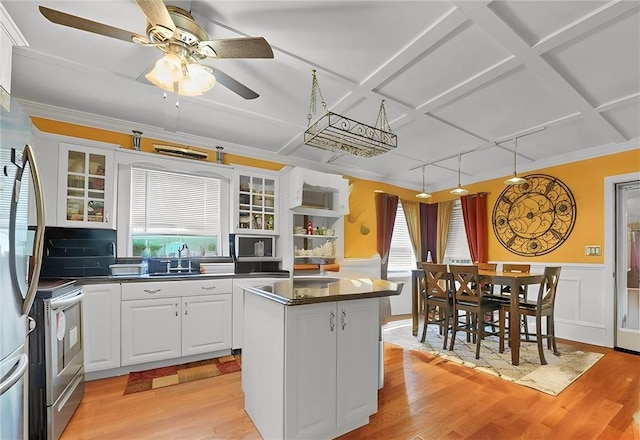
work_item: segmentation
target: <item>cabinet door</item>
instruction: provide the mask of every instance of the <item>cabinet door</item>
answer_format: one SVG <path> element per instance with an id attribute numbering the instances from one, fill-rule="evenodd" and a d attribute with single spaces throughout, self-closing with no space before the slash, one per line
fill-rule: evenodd
<path id="1" fill-rule="evenodd" d="M 204 353 L 228 349 L 232 346 L 231 340 L 232 294 L 225 294 L 182 298 L 182 356 Z"/>
<path id="2" fill-rule="evenodd" d="M 177 358 L 181 357 L 181 315 L 180 298 L 167 298 L 163 299 L 122 301 L 122 366 L 166 359 Z"/>
<path id="3" fill-rule="evenodd" d="M 59 144 L 60 160 L 58 181 L 59 187 L 58 208 L 58 225 L 72 227 L 115 228 L 114 203 L 113 151 L 90 147 L 85 147 L 68 144 Z"/>
<path id="4" fill-rule="evenodd" d="M 234 222 L 236 232 L 245 233 L 249 232 L 254 233 L 277 234 L 278 230 L 277 201 L 277 181 L 275 176 L 247 174 L 239 173 L 237 180 L 237 217 Z"/>
<path id="5" fill-rule="evenodd" d="M 121 333 L 120 312 L 120 284 L 97 284 L 82 286 L 85 295 L 82 301 L 82 326 L 84 337 L 84 355 L 85 371 L 90 372 L 120 367 L 120 337 Z"/>
<path id="6" fill-rule="evenodd" d="M 286 345 L 287 349 L 285 363 L 285 438 L 300 439 L 329 437 L 336 431 L 336 335 L 338 331 L 335 302 L 286 307 Z"/>
<path id="7" fill-rule="evenodd" d="M 337 303 L 338 322 L 337 355 L 337 428 L 339 432 L 351 427 L 359 421 L 365 420 L 377 411 L 378 371 L 379 365 L 378 361 L 379 313 L 379 298 L 362 300 L 342 301 Z"/>

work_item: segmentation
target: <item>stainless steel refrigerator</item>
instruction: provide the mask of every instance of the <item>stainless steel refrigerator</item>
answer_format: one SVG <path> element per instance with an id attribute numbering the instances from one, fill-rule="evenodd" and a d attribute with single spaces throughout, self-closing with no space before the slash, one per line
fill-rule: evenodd
<path id="1" fill-rule="evenodd" d="M 31 121 L 15 101 L 10 101 L 8 108 L 0 106 L 0 440 L 19 440 L 27 437 L 27 374 L 29 362 L 27 353 L 27 337 L 30 325 L 27 315 L 34 299 L 38 282 L 43 247 L 44 217 L 41 188 L 30 145 Z M 35 233 L 28 230 L 29 192 L 31 187 L 34 195 L 37 227 Z"/>

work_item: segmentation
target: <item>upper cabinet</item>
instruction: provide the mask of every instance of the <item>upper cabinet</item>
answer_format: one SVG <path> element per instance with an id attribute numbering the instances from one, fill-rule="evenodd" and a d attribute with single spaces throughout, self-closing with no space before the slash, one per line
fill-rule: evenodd
<path id="1" fill-rule="evenodd" d="M 57 222 L 58 226 L 77 227 L 108 228 L 115 229 L 115 207 L 114 151 L 97 148 L 61 143 L 59 147 L 58 196 L 58 203 Z"/>
<path id="2" fill-rule="evenodd" d="M 28 46 L 28 43 L 9 15 L 4 7 L 0 2 L 0 106 L 9 111 L 10 103 L 12 59 L 12 52 L 13 46 Z"/>
<path id="3" fill-rule="evenodd" d="M 278 205 L 278 177 L 274 174 L 265 173 L 243 170 L 236 170 L 235 189 L 234 195 L 236 210 L 232 212 L 232 224 L 235 233 L 259 233 L 273 235 L 278 235 L 278 215 L 277 211 Z"/>
<path id="4" fill-rule="evenodd" d="M 326 216 L 342 216 L 347 215 L 349 211 L 348 196 L 348 180 L 339 175 L 325 173 L 297 167 L 289 171 L 289 208 L 295 211 Z"/>

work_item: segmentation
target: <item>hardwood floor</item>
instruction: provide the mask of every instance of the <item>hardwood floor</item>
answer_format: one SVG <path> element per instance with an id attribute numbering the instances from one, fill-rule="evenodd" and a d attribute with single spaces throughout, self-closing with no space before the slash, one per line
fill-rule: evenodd
<path id="1" fill-rule="evenodd" d="M 390 344 L 385 344 L 385 386 L 379 393 L 379 412 L 370 418 L 370 424 L 343 436 L 340 440 L 361 439 L 464 439 L 469 438 L 512 439 L 640 439 L 640 357 L 599 347 L 573 344 L 591 350 L 607 354 L 559 395 L 554 397 L 424 353 L 410 352 Z M 84 399 L 62 436 L 62 440 L 83 439 L 259 439 L 260 435 L 243 409 L 243 397 L 239 372 L 170 387 L 122 396 L 127 376 L 88 382 Z"/>

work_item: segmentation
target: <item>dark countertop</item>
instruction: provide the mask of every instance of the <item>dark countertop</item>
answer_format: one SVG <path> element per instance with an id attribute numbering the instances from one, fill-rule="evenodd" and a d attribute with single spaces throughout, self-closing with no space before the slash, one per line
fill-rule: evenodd
<path id="1" fill-rule="evenodd" d="M 366 275 L 352 274 L 331 274 L 333 275 L 302 276 L 275 282 L 271 285 L 254 287 L 244 287 L 245 291 L 273 300 L 287 306 L 291 306 L 324 302 L 382 297 L 398 295 L 398 285 L 393 282 L 374 278 Z"/>
<path id="2" fill-rule="evenodd" d="M 67 279 L 76 281 L 76 285 L 119 283 L 141 282 L 162 281 L 168 281 L 196 279 L 225 279 L 229 278 L 236 279 L 265 278 L 288 278 L 290 273 L 284 272 L 253 272 L 255 273 L 233 274 L 181 274 L 176 274 L 156 276 L 146 274 L 142 275 L 106 276 L 99 276 L 76 278 L 69 278 Z"/>

